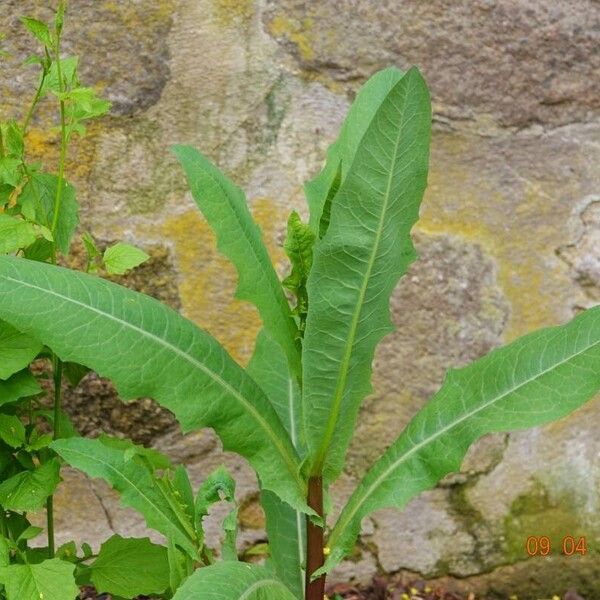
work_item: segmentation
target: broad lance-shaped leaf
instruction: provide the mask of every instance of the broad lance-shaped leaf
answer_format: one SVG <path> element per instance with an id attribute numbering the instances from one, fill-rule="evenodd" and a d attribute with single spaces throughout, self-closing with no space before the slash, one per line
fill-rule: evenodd
<path id="1" fill-rule="evenodd" d="M 389 312 L 389 298 L 394 287 L 416 255 L 410 237 L 410 230 L 418 217 L 419 206 L 426 184 L 431 120 L 430 101 L 427 87 L 417 69 L 412 68 L 390 91 L 372 119 L 357 149 L 354 160 L 342 185 L 331 206 L 331 219 L 326 235 L 315 245 L 313 263 L 307 284 L 309 309 L 303 344 L 303 413 L 312 474 L 322 474 L 326 483 L 334 480 L 341 471 L 360 403 L 370 389 L 371 365 L 375 348 L 380 339 L 392 330 Z"/>
<path id="2" fill-rule="evenodd" d="M 305 448 L 301 433 L 301 397 L 298 383 L 291 374 L 280 346 L 270 338 L 263 329 L 257 337 L 255 349 L 247 368 L 248 372 L 267 395 L 288 432 L 294 445 L 302 458 Z M 305 515 L 280 500 L 274 493 L 263 489 L 261 493 L 261 503 L 265 513 L 270 555 L 278 576 L 299 599 L 303 597 L 305 553 Z"/>
<path id="3" fill-rule="evenodd" d="M 299 474 L 298 458 L 288 435 L 268 400 L 258 386 L 228 354 L 214 338 L 168 307 L 149 297 L 93 276 L 50 265 L 13 257 L 0 257 L 0 317 L 49 346 L 65 361 L 78 362 L 113 380 L 122 398 L 152 397 L 175 414 L 184 431 L 211 426 L 220 437 L 225 448 L 243 455 L 256 470 L 265 488 L 270 489 L 297 508 L 305 508 L 305 485 Z"/>
<path id="4" fill-rule="evenodd" d="M 103 479 L 120 494 L 121 503 L 138 511 L 145 519 L 148 526 L 162 533 L 165 537 L 178 545 L 193 557 L 197 557 L 195 531 L 191 515 L 186 516 L 183 506 L 178 506 L 177 499 L 160 485 L 149 469 L 135 460 L 133 454 L 128 455 L 126 449 L 111 446 L 104 443 L 99 439 L 69 438 L 54 441 L 51 446 L 68 464 L 82 471 L 91 477 Z"/>
<path id="5" fill-rule="evenodd" d="M 238 271 L 237 297 L 251 302 L 257 307 L 265 328 L 282 347 L 293 372 L 299 378 L 301 374 L 299 348 L 296 341 L 296 325 L 291 315 L 290 308 L 263 241 L 260 229 L 252 218 L 242 190 L 234 184 L 197 150 L 189 146 L 178 145 L 173 147 L 173 151 L 185 171 L 193 198 L 217 236 L 217 248 L 230 259 Z"/>
<path id="6" fill-rule="evenodd" d="M 345 119 L 337 139 L 328 149 L 326 163 L 321 172 L 312 180 L 306 183 L 304 189 L 310 211 L 310 218 L 309 223 L 313 231 L 322 237 L 326 231 L 329 218 L 330 204 L 338 189 L 345 179 L 353 161 L 360 142 L 378 109 L 390 91 L 405 74 L 395 67 L 389 67 L 373 75 L 360 89 Z"/>
<path id="7" fill-rule="evenodd" d="M 541 425 L 565 416 L 582 405 L 600 390 L 600 306 L 583 312 L 566 325 L 545 329 L 529 334 L 506 346 L 495 350 L 464 368 L 449 371 L 441 388 L 412 420 L 402 434 L 369 471 L 359 485 L 341 514 L 329 538 L 331 553 L 325 567 L 329 571 L 351 550 L 360 530 L 361 520 L 375 510 L 385 507 L 402 507 L 417 494 L 434 486 L 446 474 L 458 471 L 468 447 L 476 440 L 487 433 L 517 430 Z"/>
<path id="8" fill-rule="evenodd" d="M 172 600 L 190 600 L 194 598 L 202 598 L 202 600 L 299 600 L 266 568 L 241 562 L 225 561 L 195 571 L 178 590 Z"/>

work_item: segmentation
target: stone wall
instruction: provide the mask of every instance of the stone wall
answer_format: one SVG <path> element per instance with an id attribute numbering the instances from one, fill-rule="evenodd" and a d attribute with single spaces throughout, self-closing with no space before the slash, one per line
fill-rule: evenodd
<path id="1" fill-rule="evenodd" d="M 317 171 L 357 89 L 374 71 L 387 65 L 418 65 L 431 87 L 434 105 L 434 131 L 429 185 L 414 236 L 420 257 L 393 295 L 395 330 L 377 349 L 374 394 L 365 402 L 345 474 L 333 491 L 336 502 L 349 494 L 358 477 L 438 387 L 448 366 L 460 365 L 532 329 L 561 322 L 600 299 L 600 8 L 598 0 L 428 0 L 319 0 L 72 0 L 64 49 L 82 56 L 82 79 L 113 101 L 112 115 L 97 123 L 71 153 L 69 168 L 83 206 L 82 225 L 104 243 L 124 238 L 146 249 L 154 259 L 126 283 L 162 298 L 220 339 L 237 361 L 248 361 L 260 323 L 255 309 L 234 299 L 235 271 L 215 250 L 214 237 L 192 203 L 168 146 L 177 142 L 195 144 L 244 188 L 280 273 L 286 271 L 282 243 L 287 215 L 292 207 L 306 215 L 301 184 Z M 537 430 L 485 437 L 471 450 L 461 472 L 411 502 L 404 512 L 382 510 L 364 523 L 364 536 L 354 556 L 335 576 L 367 579 L 378 570 L 409 570 L 428 577 L 451 576 L 488 593 L 535 590 L 548 594 L 571 586 L 590 591 L 600 580 L 597 556 L 525 560 L 523 546 L 527 535 L 586 535 L 589 545 L 600 549 L 600 436 L 600 404 L 594 400 L 569 418 Z M 86 434 L 102 430 L 127 434 L 166 450 L 189 466 L 196 482 L 223 460 L 238 478 L 244 545 L 263 538 L 253 475 L 243 461 L 222 453 L 210 431 L 181 438 L 173 419 L 147 400 L 123 407 L 109 384 L 90 376 L 80 390 L 68 392 L 68 407 Z M 67 471 L 58 501 L 75 515 L 58 514 L 62 535 L 99 541 L 113 531 L 138 534 L 146 531 L 135 515 L 121 508 L 106 487 Z M 21 114 L 36 74 L 13 60 L 1 65 L 0 117 Z M 3 0 L 0 25 L 17 57 L 24 58 L 31 50 L 25 35 L 16 35 L 18 14 L 47 15 L 44 1 Z M 32 151 L 50 165 L 57 155 L 56 138 L 45 133 L 40 120 L 29 134 Z"/>

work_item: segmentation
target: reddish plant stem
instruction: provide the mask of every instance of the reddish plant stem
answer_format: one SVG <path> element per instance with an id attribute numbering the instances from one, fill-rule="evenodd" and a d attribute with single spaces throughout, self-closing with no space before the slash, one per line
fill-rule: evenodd
<path id="1" fill-rule="evenodd" d="M 311 582 L 311 575 L 324 564 L 324 556 L 323 552 L 324 544 L 324 528 L 312 523 L 311 519 L 307 516 L 307 556 L 305 590 L 305 600 L 323 600 L 324 596 L 325 580 L 325 575 Z M 309 478 L 308 485 L 307 504 L 323 519 L 323 488 L 322 477 L 317 477 L 313 476 Z"/>

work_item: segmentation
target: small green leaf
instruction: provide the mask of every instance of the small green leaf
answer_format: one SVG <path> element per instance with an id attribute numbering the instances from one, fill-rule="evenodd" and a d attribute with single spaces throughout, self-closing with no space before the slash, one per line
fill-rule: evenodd
<path id="1" fill-rule="evenodd" d="M 6 537 L 0 535 L 0 568 L 4 567 L 9 566 L 10 562 L 11 553 L 10 553 L 13 542 L 9 541 Z"/>
<path id="2" fill-rule="evenodd" d="M 91 547 L 88 543 L 85 542 L 81 544 L 81 547 L 84 558 L 88 558 L 94 555 L 93 551 Z"/>
<path id="3" fill-rule="evenodd" d="M 98 249 L 94 240 L 89 232 L 84 232 L 82 235 L 82 240 L 87 253 L 90 260 L 92 260 L 101 254 L 100 250 Z"/>
<path id="4" fill-rule="evenodd" d="M 77 86 L 78 84 L 77 70 L 78 66 L 78 57 L 67 57 L 61 59 L 61 72 L 63 80 L 67 87 Z M 59 82 L 56 62 L 52 62 L 47 76 L 41 89 L 41 98 L 49 92 L 53 92 L 57 95 L 61 93 Z"/>
<path id="5" fill-rule="evenodd" d="M 59 416 L 59 429 L 60 434 L 57 439 L 76 437 L 80 437 L 79 433 L 73 424 L 70 418 L 62 409 L 58 414 Z M 38 410 L 33 413 L 33 417 L 44 417 L 53 427 L 54 421 L 54 410 Z"/>
<path id="6" fill-rule="evenodd" d="M 171 593 L 174 593 L 181 585 L 194 571 L 194 561 L 185 553 L 180 550 L 173 542 L 169 540 L 167 549 L 169 570 L 169 586 Z"/>
<path id="7" fill-rule="evenodd" d="M 120 242 L 105 250 L 103 257 L 104 264 L 109 274 L 123 274 L 139 265 L 149 259 L 149 255 L 134 246 Z"/>
<path id="8" fill-rule="evenodd" d="M 18 186 L 22 178 L 21 163 L 20 159 L 8 156 L 0 158 L 0 183 L 8 184 L 14 187 Z"/>
<path id="9" fill-rule="evenodd" d="M 32 244 L 36 239 L 36 233 L 33 225 L 21 219 L 2 213 L 0 213 L 0 254 L 6 254 L 15 252 Z"/>
<path id="10" fill-rule="evenodd" d="M 45 46 L 51 48 L 53 45 L 52 37 L 47 25 L 43 22 L 34 18 L 26 17 L 21 17 L 20 19 L 27 29 Z"/>
<path id="11" fill-rule="evenodd" d="M 22 131 L 18 125 L 13 119 L 6 124 L 4 135 L 6 146 L 6 150 L 9 155 L 18 159 L 22 156 L 24 149 L 24 144 Z"/>
<path id="12" fill-rule="evenodd" d="M 169 572 L 166 548 L 152 543 L 148 538 L 124 538 L 118 535 L 114 535 L 101 545 L 98 557 L 90 566 L 91 579 L 98 592 L 114 594 L 129 599 L 141 595 L 159 594 L 165 591 L 169 586 Z"/>
<path id="13" fill-rule="evenodd" d="M 0 379 L 5 380 L 14 374 L 28 366 L 31 361 L 35 358 L 42 348 L 42 344 L 29 335 L 22 333 L 4 321 L 0 321 Z"/>
<path id="14" fill-rule="evenodd" d="M 235 493 L 235 481 L 224 466 L 220 466 L 211 473 L 202 483 L 197 494 L 195 502 L 195 510 L 196 518 L 198 523 L 208 514 L 208 510 L 211 505 L 222 500 L 233 502 Z"/>
<path id="15" fill-rule="evenodd" d="M 238 561 L 237 544 L 238 525 L 237 521 L 238 517 L 238 509 L 234 508 L 224 519 L 222 525 L 225 535 L 221 549 L 221 555 L 224 561 Z"/>
<path id="16" fill-rule="evenodd" d="M 70 600 L 77 597 L 79 590 L 75 583 L 74 576 L 75 565 L 61 560 L 57 557 L 37 564 L 16 564 L 0 568 L 0 581 L 4 584 L 8 600 Z"/>
<path id="17" fill-rule="evenodd" d="M 74 122 L 79 122 L 86 119 L 96 118 L 108 112 L 111 106 L 111 102 L 98 97 L 92 88 L 82 87 L 78 87 L 61 95 L 61 99 L 70 103 L 68 107 L 68 114 Z"/>
<path id="18" fill-rule="evenodd" d="M 284 249 L 292 265 L 291 273 L 282 282 L 284 286 L 292 291 L 296 297 L 296 304 L 295 313 L 299 316 L 301 324 L 300 331 L 302 333 L 308 310 L 308 301 L 306 287 L 306 282 L 312 265 L 313 247 L 316 237 L 310 227 L 302 222 L 298 214 L 293 210 L 288 220 L 287 237 L 284 244 Z"/>
<path id="19" fill-rule="evenodd" d="M 35 173 L 30 175 L 29 179 L 23 189 L 18 201 L 22 208 L 23 213 L 28 215 L 39 224 L 49 228 L 53 222 L 55 200 L 58 182 L 58 178 L 54 175 L 46 173 Z M 54 237 L 58 248 L 63 254 L 68 254 L 72 237 L 79 222 L 79 206 L 76 199 L 75 188 L 64 180 L 62 191 L 62 198 L 57 226 Z"/>
<path id="20" fill-rule="evenodd" d="M 54 458 L 33 471 L 26 471 L 19 473 L 0 483 L 0 504 L 7 510 L 28 512 L 40 510 L 44 507 L 47 497 L 53 493 L 60 481 L 60 464 L 58 459 Z"/>
<path id="21" fill-rule="evenodd" d="M 77 549 L 76 545 L 74 541 L 70 541 L 63 544 L 56 550 L 55 554 L 57 557 L 70 562 L 73 562 L 77 560 Z"/>
<path id="22" fill-rule="evenodd" d="M 0 413 L 0 438 L 6 443 L 14 448 L 17 448 L 21 446 L 25 443 L 26 436 L 25 431 L 25 427 L 17 416 Z"/>
<path id="23" fill-rule="evenodd" d="M 43 391 L 35 378 L 27 368 L 16 373 L 5 380 L 0 380 L 0 406 L 28 397 L 35 395 Z"/>
<path id="24" fill-rule="evenodd" d="M 31 525 L 22 532 L 17 539 L 17 542 L 22 541 L 28 541 L 35 538 L 43 532 L 43 528 L 36 526 Z"/>
<path id="25" fill-rule="evenodd" d="M 71 386 L 76 387 L 81 381 L 90 371 L 90 369 L 84 366 L 77 363 L 71 362 L 65 362 L 63 365 L 63 372 L 69 382 Z"/>
<path id="26" fill-rule="evenodd" d="M 195 571 L 179 589 L 172 600 L 188 600 L 199 598 L 207 600 L 297 600 L 284 584 L 275 577 L 269 569 L 259 566 L 240 562 L 224 561 Z"/>

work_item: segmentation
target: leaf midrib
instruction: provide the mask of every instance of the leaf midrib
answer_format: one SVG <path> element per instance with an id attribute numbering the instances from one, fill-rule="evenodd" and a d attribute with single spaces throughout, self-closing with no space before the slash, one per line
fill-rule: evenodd
<path id="1" fill-rule="evenodd" d="M 298 474 L 295 462 L 283 446 L 279 438 L 271 429 L 256 408 L 216 373 L 187 353 L 152 333 L 125 321 L 115 316 L 54 291 L 2 274 L 2 278 L 54 296 L 70 303 L 114 321 L 125 327 L 137 332 L 170 350 L 188 362 L 202 371 L 210 378 L 237 399 L 256 420 L 267 434 L 282 457 L 293 478 L 303 491 L 304 485 Z"/>
<path id="2" fill-rule="evenodd" d="M 336 532 L 343 531 L 352 520 L 362 505 L 376 490 L 383 481 L 397 468 L 414 454 L 427 445 L 473 416 L 523 387 L 542 377 L 551 371 L 572 360 L 596 346 L 600 344 L 600 339 L 583 349 L 556 363 L 532 377 L 527 379 L 496 397 L 464 415 L 412 447 L 388 467 L 365 491 L 361 496 L 360 500 L 354 503 L 355 508 L 350 511 L 349 516 L 344 518 L 340 517 L 340 522 L 336 523 L 329 540 L 329 545 L 333 547 L 341 533 Z"/>
<path id="3" fill-rule="evenodd" d="M 378 225 L 374 244 L 363 280 L 347 340 L 342 363 L 338 378 L 331 411 L 322 443 L 315 457 L 313 471 L 313 475 L 321 475 L 327 453 L 337 424 L 344 392 L 346 388 L 346 381 L 349 367 L 350 359 L 368 285 L 378 252 L 390 198 L 391 186 L 394 174 L 394 167 L 396 160 L 405 122 L 405 106 L 409 92 L 408 85 L 411 80 L 409 74 L 407 82 L 407 89 L 405 90 L 401 112 L 401 118 L 390 164 L 390 171 L 388 177 L 382 210 Z"/>

